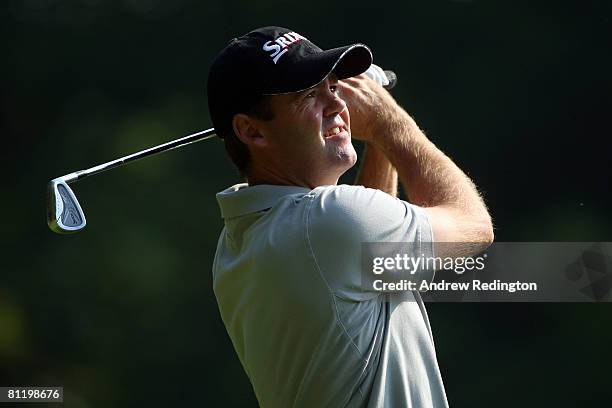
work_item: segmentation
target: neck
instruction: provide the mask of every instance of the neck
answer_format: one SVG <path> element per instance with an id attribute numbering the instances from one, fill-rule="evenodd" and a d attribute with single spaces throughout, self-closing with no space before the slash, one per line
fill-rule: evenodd
<path id="1" fill-rule="evenodd" d="M 262 167 L 253 166 L 247 174 L 247 181 L 250 186 L 262 184 L 297 186 L 313 189 L 319 186 L 326 185 L 336 185 L 338 181 L 339 177 L 316 177 L 311 174 L 306 176 L 301 175 L 290 172 L 285 172 Z"/>

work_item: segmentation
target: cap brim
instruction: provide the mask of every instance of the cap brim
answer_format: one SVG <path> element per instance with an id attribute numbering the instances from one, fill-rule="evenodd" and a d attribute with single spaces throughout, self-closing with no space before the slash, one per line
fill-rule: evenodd
<path id="1" fill-rule="evenodd" d="M 338 79 L 343 79 L 359 75 L 367 70 L 372 62 L 372 54 L 369 48 L 363 44 L 355 44 L 346 46 L 323 51 L 305 56 L 298 66 L 291 66 L 291 72 L 285 72 L 283 76 L 287 81 L 279 81 L 265 90 L 263 95 L 271 95 L 284 94 L 303 91 L 317 85 L 333 72 L 337 75 Z"/>

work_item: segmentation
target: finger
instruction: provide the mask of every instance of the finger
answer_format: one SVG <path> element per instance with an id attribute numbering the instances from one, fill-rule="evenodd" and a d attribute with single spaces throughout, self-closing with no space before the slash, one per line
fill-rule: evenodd
<path id="1" fill-rule="evenodd" d="M 343 79 L 340 83 L 344 84 L 342 85 L 347 85 L 354 88 L 362 88 L 366 85 L 367 81 L 371 81 L 371 79 L 363 74 L 360 75 L 355 77 L 354 77 Z"/>
<path id="2" fill-rule="evenodd" d="M 338 83 L 338 89 L 342 94 L 347 95 L 354 95 L 358 88 L 358 84 L 349 82 L 342 81 Z"/>
<path id="3" fill-rule="evenodd" d="M 354 77 L 346 78 L 340 81 L 341 83 L 352 84 L 350 85 L 355 85 L 359 83 L 365 79 L 361 77 L 362 73 L 360 76 Z"/>

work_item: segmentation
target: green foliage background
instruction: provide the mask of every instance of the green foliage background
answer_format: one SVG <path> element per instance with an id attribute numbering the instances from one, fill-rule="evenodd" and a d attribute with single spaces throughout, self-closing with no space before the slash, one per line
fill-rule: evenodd
<path id="1" fill-rule="evenodd" d="M 88 230 L 73 236 L 55 236 L 45 225 L 44 185 L 52 178 L 209 127 L 204 81 L 212 58 L 229 39 L 256 27 L 271 24 L 291 27 L 325 48 L 361 41 L 373 48 L 376 63 L 399 73 L 400 83 L 393 93 L 437 145 L 474 179 L 486 198 L 496 224 L 497 241 L 612 241 L 610 178 L 611 8 L 610 1 L 520 1 L 302 2 L 276 1 L 250 2 L 131 0 L 10 0 L 1 5 L 3 54 L 1 98 L 4 182 L 2 197 L 2 260 L 0 278 L 0 386 L 61 385 L 66 391 L 65 407 L 206 406 L 248 407 L 257 404 L 221 321 L 211 287 L 211 264 L 222 223 L 213 194 L 240 180 L 218 140 L 208 141 L 79 182 L 74 188 L 88 216 Z M 610 304 L 433 304 L 428 307 L 449 400 L 453 407 L 580 407 L 609 405 L 612 332 Z"/>

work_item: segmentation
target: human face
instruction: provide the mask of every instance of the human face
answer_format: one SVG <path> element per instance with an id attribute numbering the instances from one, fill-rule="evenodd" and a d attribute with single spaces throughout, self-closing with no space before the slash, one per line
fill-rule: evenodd
<path id="1" fill-rule="evenodd" d="M 356 163 L 357 155 L 351 142 L 349 113 L 345 103 L 337 94 L 337 79 L 331 75 L 317 85 L 302 92 L 272 96 L 270 102 L 273 115 L 273 120 L 259 122 L 259 131 L 266 140 L 266 144 L 261 151 L 263 159 L 259 162 L 272 174 L 284 184 L 303 185 L 309 187 L 336 184 L 340 176 Z"/>

